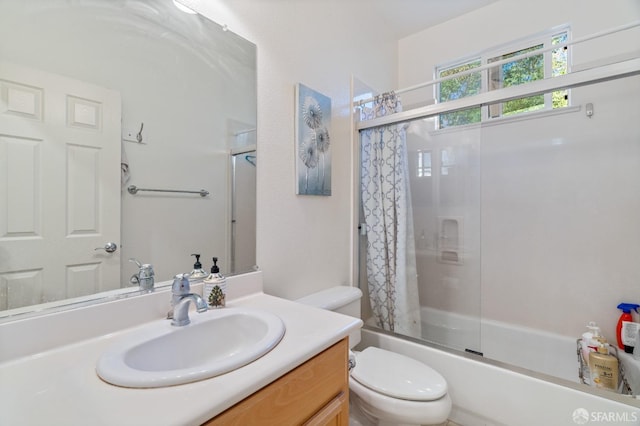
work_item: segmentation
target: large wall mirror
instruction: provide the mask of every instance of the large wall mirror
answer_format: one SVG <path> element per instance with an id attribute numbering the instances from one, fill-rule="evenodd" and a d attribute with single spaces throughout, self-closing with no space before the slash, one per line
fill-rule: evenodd
<path id="1" fill-rule="evenodd" d="M 237 274 L 255 268 L 256 86 L 256 46 L 201 15 L 182 12 L 172 0 L 0 0 L 0 317 L 58 305 L 136 291 L 129 279 L 139 270 L 131 258 L 154 265 L 156 282 L 169 281 L 175 274 L 192 271 L 196 253 L 207 271 L 216 256 L 222 273 Z M 116 243 L 116 251 L 107 250 L 109 243 Z M 186 192 L 144 191 L 150 189 Z"/>

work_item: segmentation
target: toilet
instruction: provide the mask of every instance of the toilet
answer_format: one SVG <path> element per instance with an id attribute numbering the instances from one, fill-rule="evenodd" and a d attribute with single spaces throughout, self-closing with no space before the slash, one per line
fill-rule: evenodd
<path id="1" fill-rule="evenodd" d="M 359 352 L 355 351 L 350 353 L 350 358 L 355 360 L 355 366 L 350 372 L 349 386 L 352 411 L 357 415 L 361 413 L 369 424 L 402 426 L 421 425 L 437 425 L 445 423 L 451 411 L 451 400 L 447 392 L 447 383 L 439 373 L 423 363 L 403 355 L 375 347 L 368 347 Z M 360 300 L 362 296 L 361 290 L 355 287 L 337 286 L 310 295 L 297 300 L 297 302 L 360 318 Z M 349 335 L 349 345 L 352 350 L 360 341 L 360 329 Z"/>

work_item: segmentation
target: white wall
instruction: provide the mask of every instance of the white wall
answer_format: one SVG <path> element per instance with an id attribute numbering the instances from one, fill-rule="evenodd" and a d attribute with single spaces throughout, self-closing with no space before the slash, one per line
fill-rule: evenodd
<path id="1" fill-rule="evenodd" d="M 288 298 L 297 298 L 322 288 L 351 282 L 350 257 L 351 208 L 353 197 L 351 182 L 352 169 L 350 119 L 350 79 L 353 74 L 375 87 L 389 88 L 395 85 L 396 77 L 393 70 L 396 56 L 396 46 L 385 42 L 384 26 L 374 22 L 359 22 L 358 3 L 333 0 L 320 2 L 292 1 L 229 1 L 216 5 L 206 1 L 192 2 L 195 8 L 258 45 L 258 178 L 257 263 L 264 273 L 265 292 Z M 331 135 L 332 165 L 332 193 L 330 197 L 296 196 L 294 184 L 294 87 L 299 81 L 331 98 L 333 111 Z"/>
<path id="2" fill-rule="evenodd" d="M 588 321 L 595 320 L 602 326 L 606 337 L 615 339 L 616 306 L 620 301 L 639 301 L 640 270 L 637 260 L 640 255 L 640 197 L 640 153 L 637 146 L 640 130 L 636 117 L 640 116 L 640 79 L 635 78 L 572 90 L 571 97 L 573 106 L 593 102 L 597 112 L 591 120 L 581 112 L 490 127 L 458 134 L 471 140 L 469 153 L 480 152 L 481 175 L 475 177 L 481 204 L 462 206 L 464 211 L 481 212 L 482 222 L 474 227 L 465 222 L 465 236 L 481 236 L 480 251 L 470 251 L 477 257 L 456 272 L 448 271 L 454 281 L 435 280 L 436 289 L 421 292 L 422 304 L 466 312 L 469 304 L 481 307 L 482 317 L 573 336 L 579 335 Z M 640 19 L 640 3 L 634 0 L 605 3 L 594 1 L 545 2 L 501 1 L 401 40 L 399 46 L 399 87 L 409 86 L 432 79 L 435 66 L 561 25 L 570 24 L 573 39 Z M 640 31 L 636 30 L 606 38 L 610 45 L 599 41 L 578 46 L 571 51 L 574 70 L 587 67 L 601 59 L 637 50 Z M 464 282 L 464 267 L 481 271 L 481 282 Z M 434 97 L 431 89 L 405 96 L 412 102 Z M 473 192 L 474 170 L 467 170 L 465 179 Z M 431 144 L 439 138 L 452 138 L 451 133 L 431 137 Z M 475 248 L 476 240 L 467 241 Z"/>

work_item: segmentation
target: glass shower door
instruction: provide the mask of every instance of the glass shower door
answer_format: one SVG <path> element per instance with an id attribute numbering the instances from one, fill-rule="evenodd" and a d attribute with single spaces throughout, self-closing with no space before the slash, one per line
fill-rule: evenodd
<path id="1" fill-rule="evenodd" d="M 455 349 L 480 352 L 480 142 L 481 130 L 479 126 L 463 126 L 453 129 L 437 129 L 437 116 L 405 122 L 407 162 L 412 210 L 413 252 L 407 255 L 415 257 L 417 275 L 421 333 L 420 339 Z M 366 271 L 368 238 L 363 230 L 360 237 L 360 286 L 366 296 L 369 290 Z M 363 316 L 366 322 L 370 313 L 363 308 Z M 375 326 L 375 320 L 369 318 L 367 324 Z M 361 224 L 365 214 L 361 212 Z"/>

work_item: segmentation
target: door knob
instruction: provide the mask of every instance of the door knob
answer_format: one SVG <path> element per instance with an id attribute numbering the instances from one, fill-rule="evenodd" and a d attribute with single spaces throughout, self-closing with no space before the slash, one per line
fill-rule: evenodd
<path id="1" fill-rule="evenodd" d="M 107 242 L 104 247 L 99 247 L 94 250 L 104 250 L 108 253 L 112 253 L 116 251 L 117 249 L 117 244 L 113 242 Z"/>

